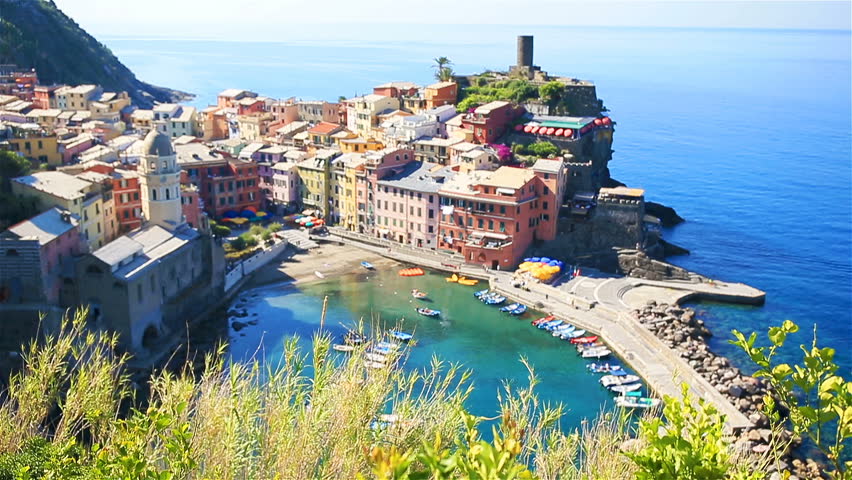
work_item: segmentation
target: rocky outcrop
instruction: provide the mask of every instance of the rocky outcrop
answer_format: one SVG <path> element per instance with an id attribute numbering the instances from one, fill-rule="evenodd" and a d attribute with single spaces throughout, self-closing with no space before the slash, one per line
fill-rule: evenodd
<path id="1" fill-rule="evenodd" d="M 660 220 L 663 227 L 672 227 L 684 222 L 685 220 L 677 214 L 674 208 L 670 207 L 654 202 L 645 201 L 645 210 L 647 214 L 656 217 Z"/>
<path id="2" fill-rule="evenodd" d="M 652 280 L 678 280 L 691 281 L 692 279 L 690 272 L 684 269 L 652 258 L 642 251 L 629 249 L 622 249 L 617 251 L 618 257 L 618 272 L 631 277 Z"/>
<path id="3" fill-rule="evenodd" d="M 682 357 L 693 368 L 721 393 L 738 409 L 747 416 L 754 426 L 740 433 L 734 444 L 736 449 L 745 452 L 763 453 L 769 449 L 770 445 L 787 446 L 777 464 L 771 466 L 770 471 L 790 471 L 795 475 L 789 478 L 822 478 L 820 465 L 812 459 L 803 460 L 793 457 L 793 448 L 800 444 L 790 431 L 773 432 L 768 418 L 762 411 L 764 397 L 768 394 L 775 396 L 763 380 L 744 374 L 727 359 L 711 352 L 705 340 L 713 335 L 693 309 L 676 305 L 660 304 L 652 301 L 631 313 L 636 319 Z"/>

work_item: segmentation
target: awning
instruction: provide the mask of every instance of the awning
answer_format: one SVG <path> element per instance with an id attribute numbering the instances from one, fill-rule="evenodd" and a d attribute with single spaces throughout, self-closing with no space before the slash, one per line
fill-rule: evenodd
<path id="1" fill-rule="evenodd" d="M 315 214 L 315 210 L 311 209 L 307 209 L 302 212 L 302 214 L 307 216 L 311 216 Z"/>
<path id="2" fill-rule="evenodd" d="M 496 189 L 497 194 L 503 194 L 512 195 L 516 194 L 514 189 L 505 188 L 501 188 L 501 187 Z"/>
<path id="3" fill-rule="evenodd" d="M 391 232 L 387 229 L 383 229 L 379 228 L 378 230 L 377 228 L 378 233 L 382 235 L 387 235 Z"/>
<path id="4" fill-rule="evenodd" d="M 509 238 L 509 236 L 504 234 L 489 232 L 475 232 L 471 235 L 474 236 L 478 235 L 482 237 L 492 238 L 501 240 L 505 240 Z"/>
<path id="5" fill-rule="evenodd" d="M 441 213 L 444 215 L 452 215 L 454 212 L 454 206 L 452 205 L 444 205 L 446 206 L 441 206 Z"/>

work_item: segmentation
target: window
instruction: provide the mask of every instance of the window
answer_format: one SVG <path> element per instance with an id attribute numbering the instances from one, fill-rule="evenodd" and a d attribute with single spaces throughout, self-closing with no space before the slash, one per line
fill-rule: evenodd
<path id="1" fill-rule="evenodd" d="M 500 214 L 505 214 L 506 212 L 506 207 L 504 206 L 500 206 Z"/>
<path id="2" fill-rule="evenodd" d="M 154 292 L 155 290 L 156 285 L 155 276 L 153 273 L 150 277 L 150 286 L 151 292 Z"/>
<path id="3" fill-rule="evenodd" d="M 154 188 L 152 188 L 151 191 L 152 200 L 157 200 L 157 190 Z"/>
<path id="4" fill-rule="evenodd" d="M 434 226 L 430 225 L 428 227 L 428 233 L 433 233 L 433 227 Z"/>
<path id="5" fill-rule="evenodd" d="M 143 290 L 141 282 L 140 284 L 137 284 L 137 294 L 138 302 L 141 303 L 143 302 Z"/>
<path id="6" fill-rule="evenodd" d="M 428 200 L 431 204 L 433 201 L 433 195 L 429 195 Z"/>
<path id="7" fill-rule="evenodd" d="M 488 229 L 493 231 L 494 227 L 494 223 L 493 220 L 489 220 L 488 223 Z"/>
<path id="8" fill-rule="evenodd" d="M 520 232 L 520 222 L 516 222 L 516 232 Z"/>
<path id="9" fill-rule="evenodd" d="M 500 232 L 504 232 L 506 231 L 505 222 L 500 222 L 499 227 L 500 225 Z"/>
<path id="10" fill-rule="evenodd" d="M 549 209 L 548 208 L 548 202 L 543 202 L 543 207 L 541 207 L 545 210 Z"/>
<path id="11" fill-rule="evenodd" d="M 468 217 L 467 220 L 467 225 L 468 227 L 472 227 L 473 225 L 473 219 L 472 217 Z"/>
<path id="12" fill-rule="evenodd" d="M 434 211 L 433 209 L 429 209 L 428 212 L 428 217 L 429 219 L 433 219 L 434 217 Z"/>
<path id="13" fill-rule="evenodd" d="M 477 225 L 479 229 L 482 229 L 484 225 L 484 220 L 480 218 L 478 221 Z"/>
<path id="14" fill-rule="evenodd" d="M 167 188 L 165 190 L 165 198 L 166 200 L 170 200 L 170 190 L 171 189 Z"/>

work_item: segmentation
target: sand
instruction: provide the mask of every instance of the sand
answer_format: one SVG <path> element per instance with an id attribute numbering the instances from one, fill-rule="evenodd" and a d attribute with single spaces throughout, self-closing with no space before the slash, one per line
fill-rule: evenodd
<path id="1" fill-rule="evenodd" d="M 327 279 L 365 269 L 359 264 L 363 261 L 367 261 L 379 268 L 401 266 L 398 262 L 350 245 L 341 245 L 334 243 L 323 243 L 320 247 L 304 252 L 298 252 L 292 248 L 288 248 L 277 261 L 271 262 L 255 272 L 247 287 L 255 287 L 272 283 L 287 282 L 293 282 L 297 284 L 303 284 L 322 280 L 314 272 L 321 272 Z"/>

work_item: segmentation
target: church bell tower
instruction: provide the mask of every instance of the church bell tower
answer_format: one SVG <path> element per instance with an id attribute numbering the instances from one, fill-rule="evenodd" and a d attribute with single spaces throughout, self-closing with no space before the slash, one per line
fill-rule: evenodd
<path id="1" fill-rule="evenodd" d="M 153 128 L 146 136 L 143 142 L 143 154 L 138 168 L 143 214 L 148 223 L 159 225 L 169 230 L 174 230 L 185 223 L 183 217 L 181 205 L 180 174 L 181 168 L 177 165 L 176 156 L 169 137 Z"/>

